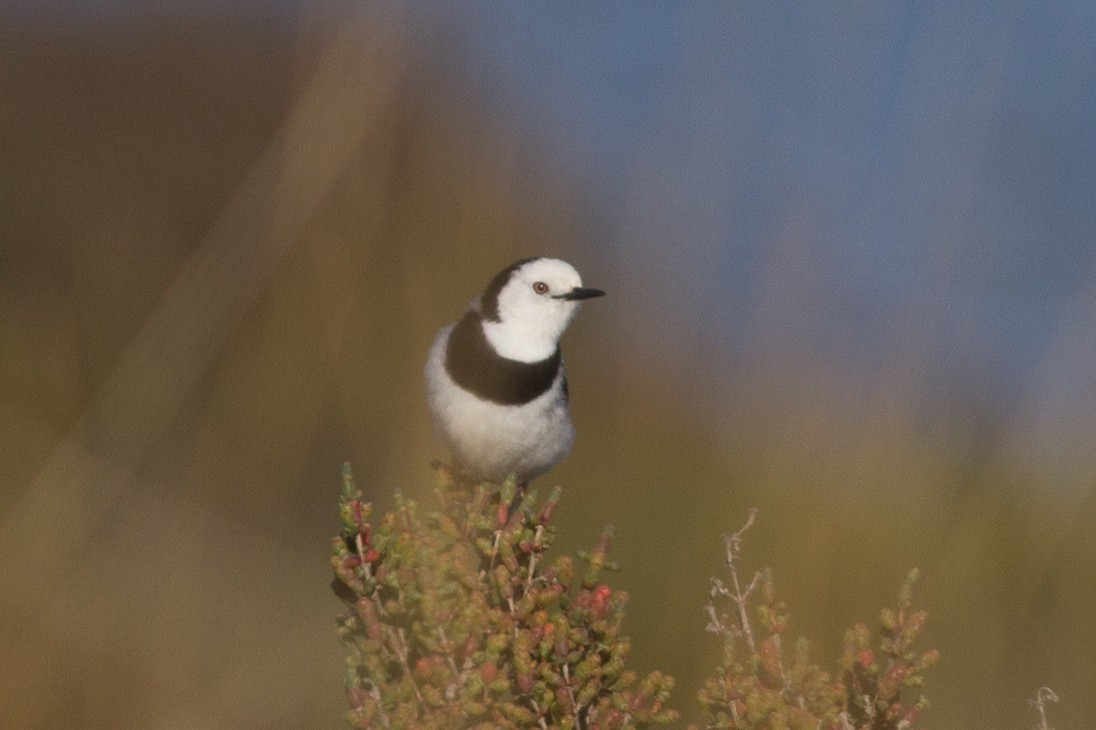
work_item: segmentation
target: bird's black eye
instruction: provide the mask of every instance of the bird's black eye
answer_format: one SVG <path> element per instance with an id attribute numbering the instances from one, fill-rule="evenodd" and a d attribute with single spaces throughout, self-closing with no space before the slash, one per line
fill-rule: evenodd
<path id="1" fill-rule="evenodd" d="M 532 287 L 535 293 L 542 295 L 546 294 L 549 290 L 549 286 L 543 282 L 539 281 L 533 283 Z"/>

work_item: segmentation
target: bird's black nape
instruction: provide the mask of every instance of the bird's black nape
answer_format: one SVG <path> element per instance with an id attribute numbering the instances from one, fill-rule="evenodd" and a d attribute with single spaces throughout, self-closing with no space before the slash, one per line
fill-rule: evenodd
<path id="1" fill-rule="evenodd" d="M 535 256 L 516 261 L 496 274 L 483 291 L 480 301 L 480 312 L 484 319 L 494 322 L 501 322 L 498 308 L 498 298 L 502 289 L 508 282 L 514 272 L 526 264 L 545 257 L 541 256 Z"/>

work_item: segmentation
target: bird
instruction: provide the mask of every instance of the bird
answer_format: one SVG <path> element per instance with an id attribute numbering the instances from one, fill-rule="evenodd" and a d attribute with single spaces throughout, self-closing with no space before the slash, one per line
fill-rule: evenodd
<path id="1" fill-rule="evenodd" d="M 440 328 L 430 349 L 424 370 L 428 408 L 435 434 L 447 446 L 467 477 L 499 483 L 513 475 L 522 489 L 562 461 L 571 451 L 575 434 L 570 412 L 568 384 L 559 342 L 583 301 L 605 295 L 604 291 L 584 286 L 574 266 L 558 258 L 539 256 L 518 260 L 497 273 L 457 321 Z"/>

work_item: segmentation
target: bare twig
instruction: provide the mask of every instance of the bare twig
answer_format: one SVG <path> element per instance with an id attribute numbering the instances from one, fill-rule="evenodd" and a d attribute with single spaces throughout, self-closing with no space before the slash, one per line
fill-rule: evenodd
<path id="1" fill-rule="evenodd" d="M 571 681 L 568 664 L 564 663 L 562 668 L 562 672 L 564 679 L 564 685 L 571 704 L 571 709 L 575 716 L 577 722 L 579 721 L 580 707 L 577 702 L 573 689 L 571 685 Z"/>
<path id="2" fill-rule="evenodd" d="M 536 571 L 537 557 L 537 552 L 533 551 L 530 556 L 527 578 L 525 588 L 526 594 L 531 590 Z M 538 525 L 535 532 L 534 542 L 539 544 L 541 538 L 543 533 L 543 525 Z"/>
<path id="3" fill-rule="evenodd" d="M 1041 687 L 1037 692 L 1035 698 L 1028 700 L 1029 704 L 1035 707 L 1039 717 L 1039 723 L 1036 730 L 1054 730 L 1047 724 L 1046 713 L 1046 704 L 1052 702 L 1058 702 L 1059 698 L 1053 690 L 1048 687 Z"/>
<path id="4" fill-rule="evenodd" d="M 370 680 L 368 691 L 378 710 L 380 720 L 382 725 L 386 728 L 391 728 L 391 724 L 388 716 L 384 709 L 381 694 L 377 685 Z"/>
<path id="5" fill-rule="evenodd" d="M 421 706 L 424 702 L 424 698 L 415 679 L 408 661 L 408 652 L 406 635 L 402 626 L 395 633 L 388 631 L 388 637 L 401 665 L 406 673 L 416 697 Z"/>
<path id="6" fill-rule="evenodd" d="M 461 681 L 461 673 L 456 664 L 453 654 L 453 645 L 443 627 L 440 626 L 436 628 L 436 635 L 443 650 L 447 664 L 453 676 L 456 680 Z"/>
<path id="7" fill-rule="evenodd" d="M 746 604 L 750 595 L 756 587 L 761 577 L 760 571 L 755 572 L 748 586 L 743 590 L 741 586 L 738 574 L 737 565 L 742 549 L 742 537 L 746 531 L 752 527 L 759 510 L 755 508 L 750 508 L 746 523 L 734 534 L 723 536 L 726 563 L 731 575 L 733 586 L 733 592 L 727 590 L 717 581 L 713 581 L 722 595 L 728 595 L 737 604 L 742 632 L 751 653 L 756 653 L 756 647 L 750 623 Z"/>
<path id="8" fill-rule="evenodd" d="M 876 715 L 876 711 L 875 702 L 873 698 L 866 694 L 865 694 L 860 697 L 864 705 L 865 713 L 868 719 L 874 722 Z"/>

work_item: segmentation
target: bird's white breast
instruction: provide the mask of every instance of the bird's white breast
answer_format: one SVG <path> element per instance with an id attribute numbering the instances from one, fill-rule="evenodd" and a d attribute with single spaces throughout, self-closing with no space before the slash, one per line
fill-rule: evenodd
<path id="1" fill-rule="evenodd" d="M 574 439 L 574 432 L 566 400 L 562 395 L 563 367 L 550 388 L 527 404 L 501 405 L 480 398 L 456 385 L 445 368 L 446 346 L 454 325 L 449 325 L 439 332 L 431 348 L 425 371 L 428 403 L 435 431 L 453 452 L 466 471 L 475 477 L 499 481 L 516 472 L 519 482 L 525 482 L 549 470 L 569 453 Z"/>
<path id="2" fill-rule="evenodd" d="M 552 357 L 558 346 L 558 339 L 552 332 L 544 333 L 541 329 L 530 326 L 519 327 L 509 323 L 485 321 L 482 324 L 485 337 L 497 353 L 504 357 L 522 362 L 537 362 Z"/>

